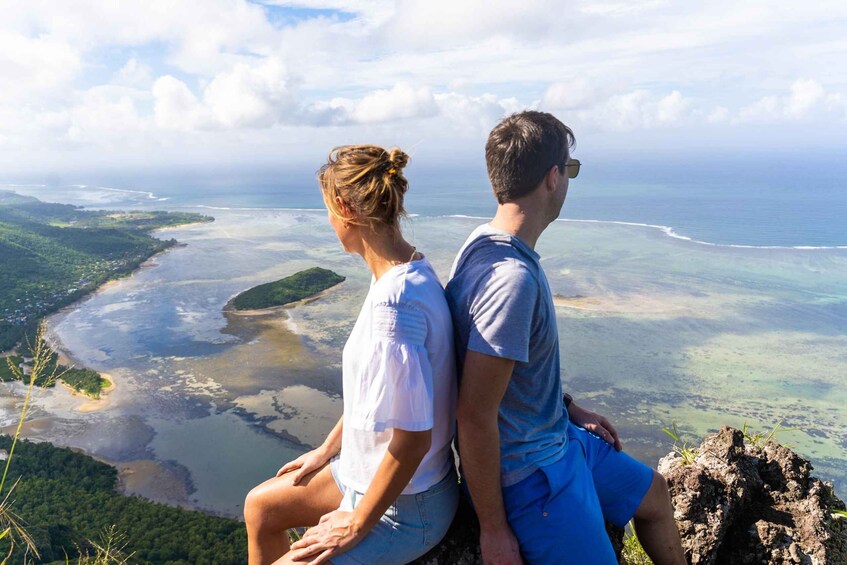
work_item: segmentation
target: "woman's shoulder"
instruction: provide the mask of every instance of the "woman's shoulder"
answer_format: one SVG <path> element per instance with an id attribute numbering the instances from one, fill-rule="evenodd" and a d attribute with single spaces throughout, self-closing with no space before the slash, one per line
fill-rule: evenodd
<path id="1" fill-rule="evenodd" d="M 396 266 L 383 275 L 376 284 L 374 302 L 402 306 L 414 306 L 422 304 L 427 304 L 433 300 L 443 299 L 444 292 L 440 280 L 426 257 L 422 259 Z"/>
<path id="2" fill-rule="evenodd" d="M 396 311 L 396 315 L 412 317 L 419 317 L 425 321 L 428 326 L 440 327 L 452 324 L 444 290 L 438 277 L 428 260 L 424 258 L 393 270 L 391 275 L 372 297 L 374 306 L 380 305 Z"/>

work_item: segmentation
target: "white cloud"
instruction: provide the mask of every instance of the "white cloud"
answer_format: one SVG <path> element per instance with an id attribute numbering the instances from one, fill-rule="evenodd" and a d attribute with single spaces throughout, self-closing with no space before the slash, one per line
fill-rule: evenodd
<path id="1" fill-rule="evenodd" d="M 24 100 L 31 101 L 34 96 L 50 95 L 57 89 L 65 88 L 81 69 L 82 64 L 80 52 L 68 43 L 47 37 L 27 37 L 22 34 L 0 30 L 0 85 L 0 103 Z"/>
<path id="2" fill-rule="evenodd" d="M 847 109 L 847 100 L 842 93 L 828 92 L 819 81 L 811 79 L 799 79 L 792 83 L 787 95 L 767 95 L 753 103 L 740 108 L 734 120 L 735 123 L 757 122 L 762 123 L 774 123 L 805 120 L 810 121 L 823 120 L 833 117 L 843 120 L 847 118 L 844 113 Z"/>
<path id="3" fill-rule="evenodd" d="M 352 117 L 355 122 L 364 123 L 386 122 L 392 120 L 431 116 L 439 111 L 429 87 L 415 87 L 407 83 L 401 83 L 388 90 L 379 90 L 369 94 L 357 103 L 352 112 Z"/>
<path id="4" fill-rule="evenodd" d="M 131 57 L 117 72 L 113 78 L 115 84 L 140 87 L 146 87 L 151 84 L 153 72 L 149 65 L 139 61 L 135 57 Z"/>
<path id="5" fill-rule="evenodd" d="M 666 124 L 676 123 L 685 117 L 687 111 L 691 105 L 689 101 L 683 98 L 682 94 L 677 90 L 675 90 L 658 101 L 656 108 L 656 119 L 659 123 Z"/>
<path id="6" fill-rule="evenodd" d="M 836 139 L 847 118 L 847 44 L 837 23 L 847 17 L 847 3 L 831 0 L 810 3 L 800 10 L 790 0 L 774 0 L 766 4 L 717 0 L 708 4 L 673 3 L 660 0 L 528 0 L 519 7 L 507 0 L 205 0 L 202 4 L 189 0 L 43 2 L 39 0 L 0 0 L 0 132 L 6 140 L 0 166 L 25 167 L 59 160 L 98 163 L 119 153 L 122 134 L 141 160 L 175 146 L 199 160 L 217 161 L 224 147 L 232 154 L 292 155 L 307 154 L 303 142 L 331 145 L 343 138 L 425 139 L 446 153 L 459 154 L 480 139 L 501 116 L 528 106 L 551 111 L 603 143 L 629 130 L 642 138 L 696 143 L 699 136 L 687 134 L 705 126 L 716 135 L 741 133 L 765 146 L 776 137 L 762 134 L 762 124 L 807 132 L 810 139 Z"/>
<path id="7" fill-rule="evenodd" d="M 674 126 L 686 121 L 691 115 L 691 101 L 683 96 L 680 91 L 675 90 L 661 97 L 648 90 L 639 89 L 626 93 L 613 95 L 583 110 L 576 111 L 575 115 L 578 120 L 594 126 L 598 126 L 609 131 L 625 131 L 639 129 L 650 129 L 661 127 Z"/>
<path id="8" fill-rule="evenodd" d="M 436 101 L 450 129 L 458 135 L 473 137 L 485 136 L 498 121 L 510 114 L 525 108 L 516 98 L 510 98 L 502 99 L 492 94 L 486 94 L 479 96 L 470 96 L 454 92 L 436 94 Z"/>
<path id="9" fill-rule="evenodd" d="M 198 100 L 185 83 L 170 75 L 166 75 L 157 79 L 153 86 L 152 92 L 155 99 L 155 119 L 157 126 L 163 129 L 169 129 L 189 131 L 209 123 L 209 118 Z"/>
<path id="10" fill-rule="evenodd" d="M 721 123 L 726 122 L 729 118 L 730 113 L 729 109 L 723 106 L 715 107 L 708 115 L 706 120 L 710 123 Z"/>
<path id="11" fill-rule="evenodd" d="M 153 87 L 156 122 L 160 128 L 190 131 L 196 129 L 232 129 L 269 127 L 283 120 L 293 108 L 286 69 L 279 60 L 269 58 L 252 66 L 240 62 L 231 69 L 216 75 L 203 90 L 202 102 L 184 82 L 170 75 L 158 78 Z"/>
<path id="12" fill-rule="evenodd" d="M 231 71 L 217 75 L 204 90 L 204 101 L 215 120 L 224 128 L 257 127 L 267 127 L 280 121 L 291 107 L 291 97 L 286 69 L 279 60 L 268 58 L 259 65 L 251 66 L 239 62 Z"/>
<path id="13" fill-rule="evenodd" d="M 818 103 L 824 98 L 825 94 L 824 89 L 820 83 L 814 80 L 799 80 L 792 84 L 790 88 L 791 92 L 786 104 L 785 112 L 789 117 L 799 118 L 805 115 Z"/>
<path id="14" fill-rule="evenodd" d="M 337 97 L 330 100 L 317 102 L 308 109 L 311 123 L 318 125 L 370 124 L 417 118 L 433 117 L 439 110 L 432 93 L 428 87 L 416 87 L 407 83 L 400 83 L 389 89 L 382 89 L 371 92 L 359 99 Z"/>
<path id="15" fill-rule="evenodd" d="M 117 143 L 123 149 L 145 143 L 144 133 L 147 128 L 146 122 L 139 116 L 136 101 L 143 95 L 136 90 L 119 87 L 101 87 L 88 90 L 80 103 L 72 108 L 68 114 L 69 124 L 67 131 L 67 140 L 76 143 L 93 143 L 99 146 L 113 146 Z"/>
<path id="16" fill-rule="evenodd" d="M 593 86 L 584 78 L 581 77 L 566 81 L 555 82 L 546 89 L 541 101 L 540 108 L 554 110 L 574 110 L 584 108 L 595 103 L 599 94 Z"/>

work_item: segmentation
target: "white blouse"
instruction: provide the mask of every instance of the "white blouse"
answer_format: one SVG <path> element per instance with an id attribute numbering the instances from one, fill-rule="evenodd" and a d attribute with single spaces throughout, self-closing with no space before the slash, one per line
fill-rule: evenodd
<path id="1" fill-rule="evenodd" d="M 451 443 L 455 427 L 455 411 L 457 390 L 452 323 L 442 286 L 430 263 L 425 258 L 393 267 L 372 284 L 359 316 L 343 351 L 343 399 L 344 408 L 340 476 L 343 483 L 361 493 L 366 491 L 384 456 L 395 428 L 411 431 L 432 430 L 431 446 L 403 494 L 421 493 L 444 478 L 452 465 Z"/>

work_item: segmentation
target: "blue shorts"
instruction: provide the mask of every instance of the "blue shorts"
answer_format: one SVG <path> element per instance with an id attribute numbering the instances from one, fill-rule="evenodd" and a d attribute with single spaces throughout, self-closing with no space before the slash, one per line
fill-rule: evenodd
<path id="1" fill-rule="evenodd" d="M 524 560 L 529 564 L 618 564 L 605 528 L 604 518 L 622 527 L 631 519 L 652 483 L 653 470 L 623 452 L 618 452 L 604 440 L 572 424 L 568 424 L 568 449 L 560 461 L 539 469 L 524 480 L 503 489 L 504 504 L 510 525 L 519 542 Z"/>
<path id="2" fill-rule="evenodd" d="M 457 476 L 454 469 L 444 479 L 424 492 L 399 496 L 364 539 L 348 551 L 332 557 L 331 562 L 336 565 L 382 565 L 405 564 L 423 555 L 441 541 L 451 524 L 458 505 L 459 493 Z M 340 510 L 352 511 L 364 495 L 346 486 L 340 481 L 337 469 L 340 460 L 336 459 L 331 462 L 330 467 L 337 485 L 343 496 Z"/>

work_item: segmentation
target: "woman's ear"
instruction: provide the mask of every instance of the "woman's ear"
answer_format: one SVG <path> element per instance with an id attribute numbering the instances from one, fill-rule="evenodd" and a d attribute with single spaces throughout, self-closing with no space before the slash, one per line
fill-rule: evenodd
<path id="1" fill-rule="evenodd" d="M 336 196 L 335 201 L 338 209 L 345 220 L 349 220 L 353 218 L 353 213 L 349 206 L 342 200 L 340 196 Z"/>

